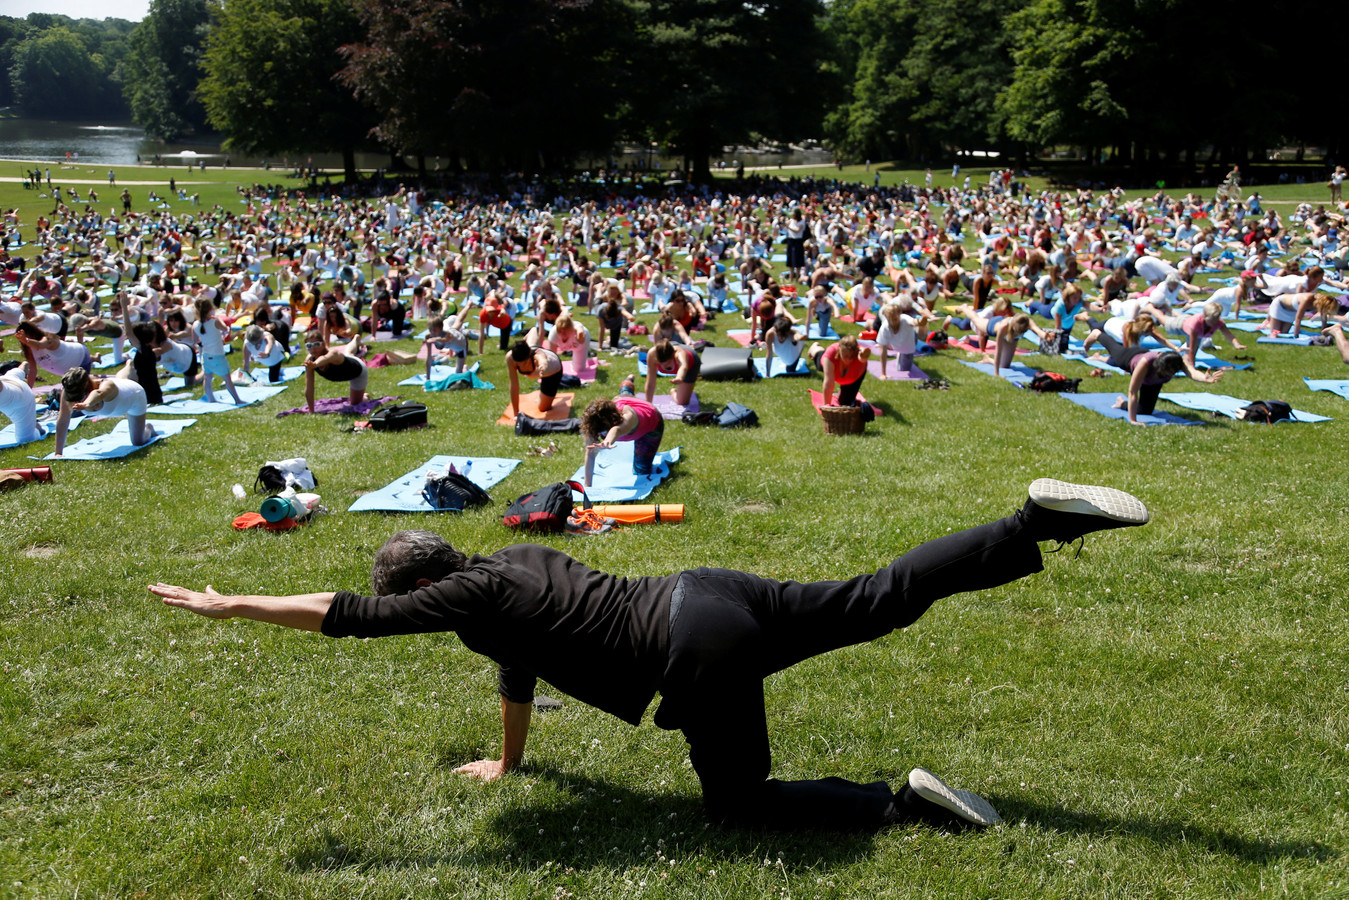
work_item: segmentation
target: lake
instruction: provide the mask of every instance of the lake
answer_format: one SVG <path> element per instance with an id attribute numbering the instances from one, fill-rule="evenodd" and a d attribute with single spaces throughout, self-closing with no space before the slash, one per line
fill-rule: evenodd
<path id="1" fill-rule="evenodd" d="M 147 140 L 140 128 L 129 122 L 56 121 L 20 118 L 0 119 L 0 159 L 50 163 L 65 161 L 67 153 L 78 153 L 80 162 L 95 165 L 136 165 L 138 160 L 148 165 L 157 153 L 168 163 L 185 164 L 187 158 L 202 160 L 210 167 L 222 165 L 225 158 L 216 135 L 189 142 L 171 143 Z M 763 153 L 743 148 L 726 148 L 725 152 L 712 160 L 713 167 L 723 162 L 732 167 L 737 159 L 747 166 L 808 165 L 826 165 L 833 161 L 832 153 L 820 149 L 798 150 L 787 154 Z M 667 171 L 680 165 L 680 159 L 657 154 L 651 157 L 645 152 L 634 148 L 617 155 L 623 162 L 644 165 L 651 159 Z M 260 166 L 266 161 L 279 168 L 287 168 L 290 160 L 283 155 L 267 158 L 230 153 L 230 163 L 235 166 Z M 389 166 L 389 157 L 385 154 L 357 153 L 357 167 L 371 169 Z M 316 153 L 303 155 L 322 168 L 341 169 L 341 154 Z M 578 160 L 578 167 L 592 166 L 599 162 Z M 428 167 L 435 167 L 436 159 L 427 159 Z"/>

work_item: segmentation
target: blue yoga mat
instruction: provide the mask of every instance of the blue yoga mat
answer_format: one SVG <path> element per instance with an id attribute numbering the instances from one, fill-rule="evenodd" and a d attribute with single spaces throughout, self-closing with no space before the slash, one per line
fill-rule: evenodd
<path id="1" fill-rule="evenodd" d="M 671 465 L 680 460 L 680 447 L 658 453 L 653 461 L 652 475 L 637 475 L 632 472 L 632 466 L 635 452 L 633 442 L 622 442 L 609 449 L 601 450 L 596 459 L 593 482 L 587 493 L 591 500 L 598 502 L 615 502 L 636 501 L 646 498 L 669 474 Z M 585 473 L 583 464 L 571 478 L 582 483 Z"/>
<path id="2" fill-rule="evenodd" d="M 1313 379 L 1304 377 L 1304 381 L 1311 391 L 1328 391 L 1336 394 L 1345 399 L 1349 399 L 1349 379 Z"/>
<path id="3" fill-rule="evenodd" d="M 767 359 L 760 357 L 754 357 L 753 363 L 759 377 L 802 376 L 811 374 L 811 370 L 803 359 L 796 360 L 794 367 L 789 367 L 779 359 L 775 358 L 771 376 L 767 372 Z"/>
<path id="4" fill-rule="evenodd" d="M 17 440 L 15 426 L 11 423 L 0 430 L 0 449 L 7 449 L 23 445 Z M 48 421 L 39 420 L 36 425 L 41 435 L 33 441 L 41 440 L 54 434 L 56 426 L 55 418 L 53 415 Z M 69 423 L 68 432 L 75 430 L 83 421 L 90 421 L 92 417 L 80 416 L 73 416 Z"/>
<path id="5" fill-rule="evenodd" d="M 53 454 L 44 457 L 44 461 L 56 459 L 79 460 L 103 460 L 124 457 L 169 436 L 177 434 L 195 423 L 196 419 L 150 420 L 149 424 L 156 430 L 156 436 L 139 448 L 130 443 L 128 422 L 124 419 L 117 423 L 113 430 L 101 436 L 80 441 L 67 447 L 63 457 L 57 457 Z"/>
<path id="6" fill-rule="evenodd" d="M 436 381 L 456 374 L 454 366 L 436 364 L 432 367 L 430 381 Z M 398 382 L 399 386 L 422 386 L 428 381 L 426 373 L 422 372 Z M 481 365 L 480 361 L 476 361 L 465 370 L 465 374 L 479 371 Z"/>
<path id="7" fill-rule="evenodd" d="M 1108 418 L 1128 420 L 1127 410 L 1112 408 L 1119 395 L 1113 392 L 1083 394 L 1059 393 L 1059 397 L 1096 412 Z M 1163 412 L 1155 412 L 1151 415 L 1139 415 L 1137 419 L 1141 425 L 1200 425 L 1200 422 Z"/>
<path id="8" fill-rule="evenodd" d="M 961 364 L 981 372 L 987 375 L 1001 377 L 1019 387 L 1025 388 L 1038 372 L 1022 363 L 1014 362 L 1010 368 L 1005 368 L 996 373 L 993 365 L 988 363 L 980 363 L 958 360 Z"/>
<path id="9" fill-rule="evenodd" d="M 1230 330 L 1235 330 L 1250 333 L 1260 332 L 1260 322 L 1252 321 L 1226 321 L 1225 323 Z"/>
<path id="10" fill-rule="evenodd" d="M 1227 368 L 1240 370 L 1251 368 L 1253 364 L 1228 362 L 1207 351 L 1201 349 L 1196 352 L 1195 362 L 1196 368 L 1205 369 Z"/>
<path id="11" fill-rule="evenodd" d="M 657 314 L 661 312 L 661 309 L 653 298 L 648 304 L 641 308 L 636 310 L 636 314 L 640 315 L 647 314 Z"/>
<path id="12" fill-rule="evenodd" d="M 1088 359 L 1086 355 L 1076 352 L 1066 353 L 1060 355 L 1062 359 L 1077 361 L 1085 364 L 1094 368 L 1098 368 L 1118 374 L 1128 376 L 1130 373 L 1123 369 L 1116 367 L 1104 362 L 1094 362 Z"/>
<path id="13" fill-rule="evenodd" d="M 833 328 L 831 324 L 826 332 L 821 334 L 819 330 L 819 325 L 818 321 L 813 321 L 809 324 L 808 331 L 808 339 L 813 340 L 839 340 L 840 336 Z"/>
<path id="14" fill-rule="evenodd" d="M 127 352 L 121 361 L 117 361 L 110 349 L 106 355 L 102 356 L 101 360 L 92 363 L 93 370 L 104 370 L 123 366 L 130 359 L 134 352 Z"/>
<path id="15" fill-rule="evenodd" d="M 1261 337 L 1257 339 L 1257 343 L 1266 344 L 1280 344 L 1304 346 L 1309 346 L 1311 342 L 1312 338 L 1304 335 L 1296 338 L 1285 336 L 1281 336 L 1275 337 L 1271 336 Z"/>
<path id="16" fill-rule="evenodd" d="M 422 465 L 383 488 L 360 497 L 349 507 L 349 511 L 435 512 L 422 494 L 427 473 L 433 470 L 444 470 L 452 464 L 471 481 L 485 490 L 489 490 L 512 473 L 521 461 L 507 458 L 480 458 L 445 455 L 436 455 Z"/>
<path id="17" fill-rule="evenodd" d="M 647 350 L 640 350 L 638 356 L 638 374 L 644 378 L 648 373 L 647 354 Z M 673 378 L 678 372 L 658 372 L 659 377 Z"/>
<path id="18" fill-rule="evenodd" d="M 522 323 L 518 319 L 512 320 L 510 335 L 518 335 L 524 332 L 525 329 Z M 500 337 L 501 331 L 497 326 L 488 326 L 486 332 L 486 337 Z"/>
<path id="19" fill-rule="evenodd" d="M 302 364 L 297 366 L 286 366 L 281 369 L 280 376 L 282 383 L 290 382 L 303 377 L 305 370 Z M 254 366 L 248 377 L 253 378 L 253 385 L 263 385 L 270 384 L 269 379 L 268 368 Z"/>
<path id="20" fill-rule="evenodd" d="M 1238 411 L 1249 405 L 1250 401 L 1244 400 L 1228 395 L 1203 392 L 1162 392 L 1159 398 L 1193 410 L 1215 412 L 1236 420 Z M 1313 422 L 1330 421 L 1332 418 L 1294 409 L 1291 418 L 1279 422 Z"/>
<path id="21" fill-rule="evenodd" d="M 236 405 L 225 388 L 217 388 L 215 394 L 216 402 L 208 403 L 204 398 L 188 399 L 150 407 L 148 413 L 154 415 L 197 415 L 237 410 L 260 402 L 286 390 L 288 385 L 253 384 L 235 386 L 242 402 Z"/>

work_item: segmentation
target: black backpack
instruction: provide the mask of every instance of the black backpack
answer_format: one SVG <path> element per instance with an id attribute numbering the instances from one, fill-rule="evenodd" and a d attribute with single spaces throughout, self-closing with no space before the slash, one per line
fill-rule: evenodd
<path id="1" fill-rule="evenodd" d="M 720 414 L 715 408 L 701 408 L 697 411 L 686 411 L 682 413 L 681 420 L 684 424 L 697 426 L 710 425 L 718 423 Z"/>
<path id="2" fill-rule="evenodd" d="M 726 405 L 717 420 L 717 424 L 724 428 L 757 426 L 759 422 L 757 414 L 754 410 L 734 401 L 730 401 Z"/>
<path id="3" fill-rule="evenodd" d="M 1254 401 L 1239 411 L 1241 417 L 1244 421 L 1271 424 L 1279 421 L 1292 419 L 1292 407 L 1288 403 L 1278 400 L 1270 400 L 1268 401 Z"/>
<path id="4" fill-rule="evenodd" d="M 462 511 L 467 508 L 486 504 L 492 502 L 490 496 L 485 490 L 457 471 L 449 471 L 442 473 L 428 473 L 422 493 L 430 505 L 438 511 Z"/>
<path id="5" fill-rule="evenodd" d="M 375 431 L 399 431 L 414 427 L 424 426 L 428 423 L 427 408 L 422 402 L 406 401 L 383 406 L 372 413 L 369 420 L 370 426 Z"/>
<path id="6" fill-rule="evenodd" d="M 1059 373 L 1048 371 L 1037 373 L 1028 384 L 1029 389 L 1039 392 L 1068 392 L 1077 393 L 1082 379 L 1078 378 L 1071 379 Z"/>
<path id="7" fill-rule="evenodd" d="M 566 481 L 552 484 L 521 496 L 507 507 L 502 520 L 505 526 L 522 530 L 559 532 L 563 530 L 574 509 L 573 490 L 582 493 L 584 505 L 589 508 L 590 502 L 581 483 L 574 481 Z"/>

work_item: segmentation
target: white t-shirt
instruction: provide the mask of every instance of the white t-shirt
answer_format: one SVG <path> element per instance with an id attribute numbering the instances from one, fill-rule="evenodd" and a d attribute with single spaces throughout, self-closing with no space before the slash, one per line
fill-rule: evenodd
<path id="1" fill-rule="evenodd" d="M 887 348 L 897 354 L 911 354 L 915 353 L 917 337 L 916 321 L 913 317 L 901 314 L 900 319 L 900 328 L 896 331 L 892 331 L 888 321 L 883 316 L 876 340 L 877 344 Z"/>
<path id="2" fill-rule="evenodd" d="M 194 323 L 192 327 L 201 342 L 203 357 L 225 355 L 222 333 L 215 323 L 215 318 L 205 323 L 201 322 Z"/>
<path id="3" fill-rule="evenodd" d="M 1137 275 L 1152 284 L 1164 281 L 1167 276 L 1177 271 L 1174 266 L 1163 260 L 1149 256 L 1142 256 L 1137 259 L 1134 264 Z"/>
<path id="4" fill-rule="evenodd" d="M 12 421 L 16 440 L 20 443 L 26 443 L 39 439 L 44 434 L 37 425 L 35 400 L 33 392 L 23 380 L 7 375 L 0 378 L 0 414 L 4 414 Z"/>

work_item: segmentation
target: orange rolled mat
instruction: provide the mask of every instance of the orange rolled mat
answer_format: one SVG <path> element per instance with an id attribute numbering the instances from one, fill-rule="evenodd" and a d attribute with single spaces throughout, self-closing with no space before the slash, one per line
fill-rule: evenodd
<path id="1" fill-rule="evenodd" d="M 591 508 L 600 516 L 615 519 L 618 523 L 631 524 L 658 523 L 673 523 L 682 522 L 684 515 L 684 504 L 660 504 L 656 505 L 638 504 L 622 504 L 620 505 L 595 505 Z"/>

